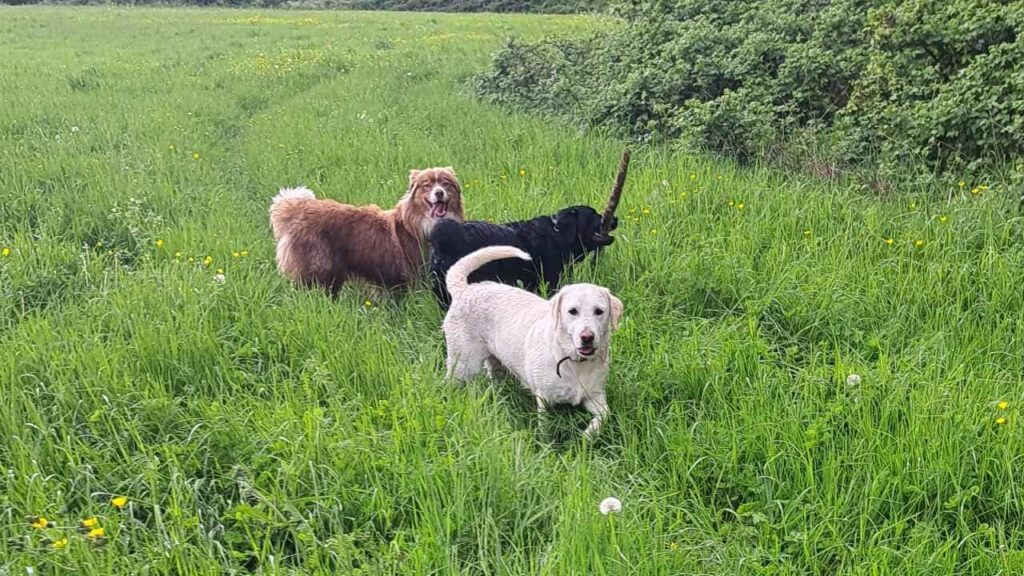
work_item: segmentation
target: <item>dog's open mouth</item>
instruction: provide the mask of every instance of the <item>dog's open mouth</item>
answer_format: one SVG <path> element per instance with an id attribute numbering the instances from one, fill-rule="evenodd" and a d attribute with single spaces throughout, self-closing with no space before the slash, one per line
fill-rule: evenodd
<path id="1" fill-rule="evenodd" d="M 609 234 L 603 234 L 599 232 L 592 235 L 592 240 L 593 244 L 597 246 L 606 246 L 611 244 L 614 242 L 614 238 Z"/>
<path id="2" fill-rule="evenodd" d="M 448 214 L 448 209 L 447 202 L 438 202 L 430 204 L 431 207 L 430 214 L 432 218 L 439 219 L 444 217 Z"/>
<path id="3" fill-rule="evenodd" d="M 589 357 L 595 354 L 596 351 L 594 347 L 588 346 L 582 346 L 577 348 L 577 352 L 580 356 L 585 357 Z"/>

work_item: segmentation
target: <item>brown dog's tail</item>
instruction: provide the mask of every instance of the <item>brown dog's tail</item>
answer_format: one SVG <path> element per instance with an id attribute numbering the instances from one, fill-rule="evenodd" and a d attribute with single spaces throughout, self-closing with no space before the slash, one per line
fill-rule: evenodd
<path id="1" fill-rule="evenodd" d="M 468 285 L 468 278 L 470 274 L 482 266 L 492 261 L 508 258 L 519 258 L 525 260 L 531 260 L 530 255 L 520 249 L 510 246 L 489 246 L 475 251 L 458 260 L 448 271 L 446 277 L 446 285 L 454 301 Z"/>
<path id="2" fill-rule="evenodd" d="M 278 194 L 273 198 L 269 211 L 271 224 L 276 238 L 280 239 L 284 234 L 287 223 L 287 219 L 284 215 L 286 206 L 295 202 L 302 202 L 316 199 L 314 192 L 303 186 L 292 188 L 281 188 Z"/>

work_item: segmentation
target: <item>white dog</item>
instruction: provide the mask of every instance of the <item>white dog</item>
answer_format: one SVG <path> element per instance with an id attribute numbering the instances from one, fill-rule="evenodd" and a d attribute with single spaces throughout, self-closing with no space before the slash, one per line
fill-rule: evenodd
<path id="1" fill-rule="evenodd" d="M 486 367 L 490 375 L 500 366 L 512 372 L 535 397 L 539 411 L 543 412 L 547 404 L 582 404 L 594 417 L 584 433 L 589 438 L 597 433 L 608 410 L 605 392 L 605 384 L 609 369 L 609 342 L 611 332 L 617 328 L 623 309 L 622 302 L 605 288 L 589 284 L 576 284 L 563 287 L 550 302 L 519 288 L 492 282 L 468 283 L 468 275 L 490 261 L 515 257 L 530 261 L 528 253 L 509 246 L 493 246 L 480 249 L 460 259 L 447 273 L 446 282 L 453 301 L 443 323 L 448 352 L 447 367 L 448 377 L 463 381 L 473 377 Z"/>

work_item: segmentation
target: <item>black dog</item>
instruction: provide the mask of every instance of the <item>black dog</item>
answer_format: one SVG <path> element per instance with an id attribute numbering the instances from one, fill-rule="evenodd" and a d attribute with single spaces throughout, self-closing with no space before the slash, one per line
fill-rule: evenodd
<path id="1" fill-rule="evenodd" d="M 553 216 L 541 216 L 530 220 L 499 224 L 480 221 L 460 222 L 448 219 L 437 222 L 429 235 L 432 251 L 430 266 L 434 292 L 443 308 L 447 310 L 451 300 L 446 287 L 445 276 L 449 268 L 467 254 L 486 246 L 507 245 L 519 248 L 530 254 L 533 259 L 529 262 L 518 259 L 506 259 L 489 263 L 469 276 L 470 283 L 491 280 L 510 285 L 521 283 L 524 289 L 535 292 L 540 288 L 542 278 L 552 289 L 558 286 L 563 269 L 568 265 L 581 261 L 591 252 L 598 252 L 615 241 L 613 237 L 601 232 L 601 215 L 589 206 L 573 206 L 562 210 Z M 613 216 L 611 226 L 612 231 L 617 227 L 618 220 Z"/>

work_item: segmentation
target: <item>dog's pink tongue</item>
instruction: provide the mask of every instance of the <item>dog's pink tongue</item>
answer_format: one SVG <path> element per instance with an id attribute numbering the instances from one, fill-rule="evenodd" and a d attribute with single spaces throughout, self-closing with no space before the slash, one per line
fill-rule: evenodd
<path id="1" fill-rule="evenodd" d="M 431 216 L 435 218 L 440 218 L 445 216 L 447 212 L 447 208 L 446 204 L 442 203 L 437 203 L 432 206 L 431 212 Z"/>

